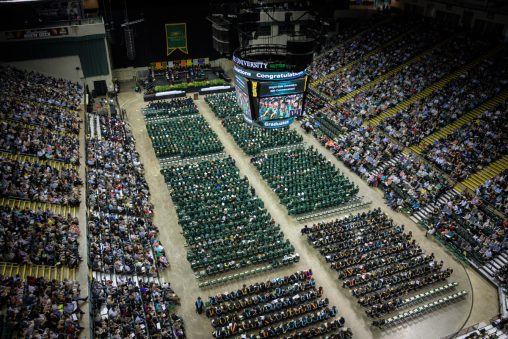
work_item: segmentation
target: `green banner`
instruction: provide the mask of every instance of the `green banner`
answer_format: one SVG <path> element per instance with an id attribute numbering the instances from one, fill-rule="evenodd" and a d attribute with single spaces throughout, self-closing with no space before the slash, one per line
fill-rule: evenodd
<path id="1" fill-rule="evenodd" d="M 166 39 L 167 45 L 167 56 L 168 56 L 177 49 L 183 52 L 183 53 L 188 54 L 187 40 L 186 27 L 186 23 L 174 23 L 172 24 L 165 24 Z"/>

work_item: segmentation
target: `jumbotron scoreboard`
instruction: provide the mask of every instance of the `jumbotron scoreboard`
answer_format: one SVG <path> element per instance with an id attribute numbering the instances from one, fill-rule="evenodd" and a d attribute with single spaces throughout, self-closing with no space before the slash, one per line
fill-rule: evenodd
<path id="1" fill-rule="evenodd" d="M 237 99 L 243 111 L 245 121 L 250 124 L 265 128 L 279 128 L 287 126 L 293 122 L 294 118 L 303 114 L 308 83 L 308 77 L 304 69 L 282 62 L 276 57 L 283 47 L 265 46 L 256 46 L 235 51 L 233 57 Z"/>

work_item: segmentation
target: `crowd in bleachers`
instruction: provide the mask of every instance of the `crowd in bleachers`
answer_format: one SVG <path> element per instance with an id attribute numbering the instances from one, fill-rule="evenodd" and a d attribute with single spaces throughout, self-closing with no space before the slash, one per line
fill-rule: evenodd
<path id="1" fill-rule="evenodd" d="M 68 109 L 75 110 L 80 107 L 83 96 L 83 91 L 80 83 L 74 83 L 68 80 L 59 79 L 31 71 L 30 72 L 15 68 L 2 66 L 0 69 L 0 77 L 2 81 L 0 84 L 0 92 L 5 96 L 22 99 L 47 105 L 63 107 Z"/>
<path id="2" fill-rule="evenodd" d="M 37 278 L 29 276 L 23 281 L 19 276 L 11 277 L 0 276 L 0 308 L 6 309 L 5 318 L 0 329 L 1 338 L 81 338 L 80 332 L 84 329 L 81 325 L 81 317 L 85 312 L 80 309 L 80 303 L 88 298 L 82 298 L 79 284 L 75 281 L 63 280 L 64 281 L 48 280 L 41 277 Z"/>
<path id="3" fill-rule="evenodd" d="M 444 138 L 437 140 L 433 143 L 427 146 L 423 152 L 427 158 L 436 164 L 443 171 L 450 174 L 455 179 L 461 181 L 465 179 L 472 173 L 476 172 L 485 166 L 496 160 L 508 152 L 508 136 L 506 132 L 508 129 L 508 101 L 503 104 L 490 110 L 483 112 L 479 117 L 467 124 L 455 130 Z"/>
<path id="4" fill-rule="evenodd" d="M 0 210 L 0 262 L 12 262 L 20 265 L 29 264 L 55 266 L 64 265 L 70 267 L 77 267 L 81 259 L 79 252 L 79 246 L 77 241 L 80 231 L 77 218 L 69 215 L 65 217 L 44 210 L 33 211 L 28 209 L 19 210 L 4 206 Z"/>
<path id="5" fill-rule="evenodd" d="M 378 318 L 396 310 L 401 306 L 401 298 L 409 294 L 448 278 L 453 273 L 451 269 L 442 269 L 443 262 L 434 261 L 434 254 L 426 255 L 412 237 L 411 232 L 404 233 L 404 225 L 398 226 L 379 209 L 377 209 L 329 222 L 316 223 L 309 228 L 306 224 L 301 233 L 305 235 L 312 246 L 319 250 L 331 267 L 339 273 L 339 279 L 343 281 L 343 287 L 349 289 L 352 295 L 358 299 L 358 303 L 364 308 L 369 317 Z M 374 325 L 382 325 L 382 321 L 375 321 Z"/>
<path id="6" fill-rule="evenodd" d="M 143 109 L 143 113 L 146 118 L 155 118 L 153 117 L 162 118 L 174 117 L 179 116 L 190 115 L 198 113 L 197 107 L 193 101 L 191 97 L 186 97 L 182 98 L 174 98 L 170 100 L 160 101 L 152 101 Z"/>
<path id="7" fill-rule="evenodd" d="M 410 30 L 410 32 L 391 44 L 386 45 L 377 52 L 358 62 L 352 67 L 341 70 L 329 78 L 318 84 L 317 89 L 332 98 L 338 98 L 359 88 L 393 68 L 440 41 L 447 35 L 447 31 L 436 28 L 429 28 L 428 26 L 420 24 Z"/>
<path id="8" fill-rule="evenodd" d="M 92 295 L 93 315 L 94 331 L 93 335 L 97 338 L 185 338 L 183 319 L 174 313 L 174 307 L 179 303 L 179 299 L 168 283 L 160 284 L 154 281 L 140 281 L 128 278 L 130 279 L 113 281 L 109 280 L 92 280 Z"/>
<path id="9" fill-rule="evenodd" d="M 149 123 L 147 125 L 148 135 L 150 136 L 155 153 L 158 158 L 165 157 L 180 157 L 182 158 L 195 156 L 199 156 L 221 152 L 224 148 L 216 135 L 202 116 L 197 115 L 172 119 L 171 120 Z"/>
<path id="10" fill-rule="evenodd" d="M 355 197 L 359 189 L 342 174 L 327 160 L 313 148 L 299 148 L 294 150 L 284 151 L 273 154 L 267 154 L 253 157 L 251 161 L 258 169 L 261 175 L 278 196 L 282 204 L 286 206 L 290 215 L 300 214 L 345 204 Z"/>
<path id="11" fill-rule="evenodd" d="M 484 184 L 477 189 L 476 194 L 482 198 L 485 201 L 506 215 L 508 215 L 508 169 L 491 179 L 486 181 Z"/>
<path id="12" fill-rule="evenodd" d="M 2 134 L 0 137 L 0 149 L 12 153 L 24 154 L 37 157 L 44 160 L 56 160 L 73 164 L 79 164 L 79 140 L 76 136 L 63 134 L 46 128 L 42 126 L 27 126 L 20 122 L 8 121 L 0 121 L 0 127 Z"/>
<path id="13" fill-rule="evenodd" d="M 90 264 L 94 270 L 102 272 L 147 275 L 155 276 L 158 269 L 163 269 L 168 265 L 164 249 L 157 237 L 158 231 L 152 222 L 153 212 L 148 186 L 144 177 L 144 169 L 139 159 L 139 155 L 135 150 L 134 140 L 129 127 L 125 122 L 115 117 L 100 116 L 102 135 L 102 140 L 92 139 L 88 140 L 87 155 L 87 184 L 88 204 L 90 211 L 88 223 L 89 251 Z"/>
<path id="14" fill-rule="evenodd" d="M 0 98 L 0 117 L 4 120 L 12 120 L 31 125 L 38 125 L 59 131 L 63 131 L 76 134 L 79 134 L 79 124 L 81 120 L 78 111 L 67 109 L 63 107 L 55 106 L 37 102 L 27 101 L 22 98 L 16 97 L 12 97 L 7 95 Z"/>
<path id="15" fill-rule="evenodd" d="M 413 103 L 408 107 L 399 111 L 393 116 L 386 119 L 381 126 L 389 135 L 395 138 L 405 146 L 416 144 L 437 130 L 449 124 L 464 114 L 476 108 L 482 103 L 496 94 L 508 85 L 508 56 L 502 52 L 482 61 L 478 65 L 467 71 L 430 95 Z"/>
<path id="16" fill-rule="evenodd" d="M 470 197 L 462 194 L 458 194 L 453 198 L 445 202 L 439 202 L 433 210 L 426 223 L 429 229 L 429 233 L 434 235 L 442 239 L 460 253 L 465 254 L 480 263 L 484 262 L 494 257 L 504 250 L 508 248 L 508 239 L 505 230 L 508 225 L 508 220 L 504 220 L 498 216 L 489 212 L 483 204 L 480 198 L 476 196 Z"/>
<path id="17" fill-rule="evenodd" d="M 21 160 L 12 160 L 4 156 L 0 156 L 0 166 L 2 170 L 0 177 L 0 195 L 4 197 L 40 202 L 63 205 L 78 206 L 80 202 L 80 187 L 82 183 L 76 168 L 56 168 L 48 164 Z"/>
<path id="18" fill-rule="evenodd" d="M 242 108 L 237 104 L 236 92 L 228 92 L 224 93 L 210 94 L 205 96 L 205 100 L 215 114 L 220 118 L 224 118 L 237 115 L 242 113 Z"/>
<path id="19" fill-rule="evenodd" d="M 235 291 L 228 292 L 209 297 L 207 303 L 206 314 L 211 320 L 214 338 L 240 337 L 249 339 L 274 337 L 283 338 L 303 338 L 327 335 L 334 338 L 347 339 L 352 337 L 352 330 L 344 327 L 346 320 L 342 317 L 335 319 L 338 313 L 336 306 L 330 306 L 328 299 L 323 297 L 323 288 L 317 286 L 311 269 L 304 271 L 299 271 L 287 276 L 273 278 L 267 281 L 243 286 Z"/>
<path id="20" fill-rule="evenodd" d="M 398 72 L 375 84 L 370 88 L 355 95 L 338 106 L 332 113 L 332 117 L 344 124 L 344 120 L 350 120 L 358 115 L 363 121 L 372 118 L 393 107 L 412 96 L 417 94 L 455 69 L 463 65 L 469 60 L 488 48 L 488 44 L 480 40 L 472 39 L 467 36 L 461 35 L 449 39 L 442 45 L 438 46 L 429 53 L 425 54 L 418 60 L 405 66 Z"/>
<path id="21" fill-rule="evenodd" d="M 383 22 L 374 29 L 365 31 L 355 39 L 347 40 L 336 47 L 326 52 L 314 63 L 310 65 L 308 69 L 311 76 L 311 80 L 314 81 L 356 60 L 363 55 L 381 46 L 397 36 L 402 32 L 410 29 L 416 22 L 412 20 L 407 20 L 401 17 L 397 17 Z"/>
<path id="22" fill-rule="evenodd" d="M 225 272 L 260 263 L 274 263 L 294 253 L 294 248 L 284 237 L 279 227 L 264 208 L 263 203 L 256 195 L 246 178 L 241 178 L 232 158 L 228 158 L 176 166 L 161 171 L 170 187 L 171 197 L 177 208 L 178 218 L 188 245 L 187 257 L 193 269 L 203 276 Z"/>

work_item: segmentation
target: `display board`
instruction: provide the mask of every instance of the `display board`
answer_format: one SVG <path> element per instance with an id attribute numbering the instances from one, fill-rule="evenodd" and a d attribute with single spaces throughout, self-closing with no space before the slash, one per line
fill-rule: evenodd
<path id="1" fill-rule="evenodd" d="M 243 111 L 245 121 L 251 124 L 266 128 L 278 128 L 288 126 L 293 122 L 294 118 L 303 114 L 308 77 L 305 72 L 253 70 L 235 65 L 234 69 L 235 75 L 237 98 L 238 102 Z"/>

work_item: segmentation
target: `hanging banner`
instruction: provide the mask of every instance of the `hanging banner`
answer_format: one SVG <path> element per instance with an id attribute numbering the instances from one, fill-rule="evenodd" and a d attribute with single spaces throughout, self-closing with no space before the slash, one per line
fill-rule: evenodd
<path id="1" fill-rule="evenodd" d="M 167 56 L 168 56 L 177 49 L 181 51 L 186 54 L 188 54 L 187 40 L 186 27 L 186 23 L 175 23 L 173 24 L 165 24 L 166 39 L 167 45 Z"/>
<path id="2" fill-rule="evenodd" d="M 173 68 L 173 61 L 168 61 L 168 62 L 167 65 L 168 63 L 168 68 Z"/>
<path id="3" fill-rule="evenodd" d="M 187 59 L 187 67 L 191 67 L 193 65 L 192 60 L 193 59 Z"/>
<path id="4" fill-rule="evenodd" d="M 198 59 L 192 59 L 192 64 L 195 66 L 199 64 Z"/>

